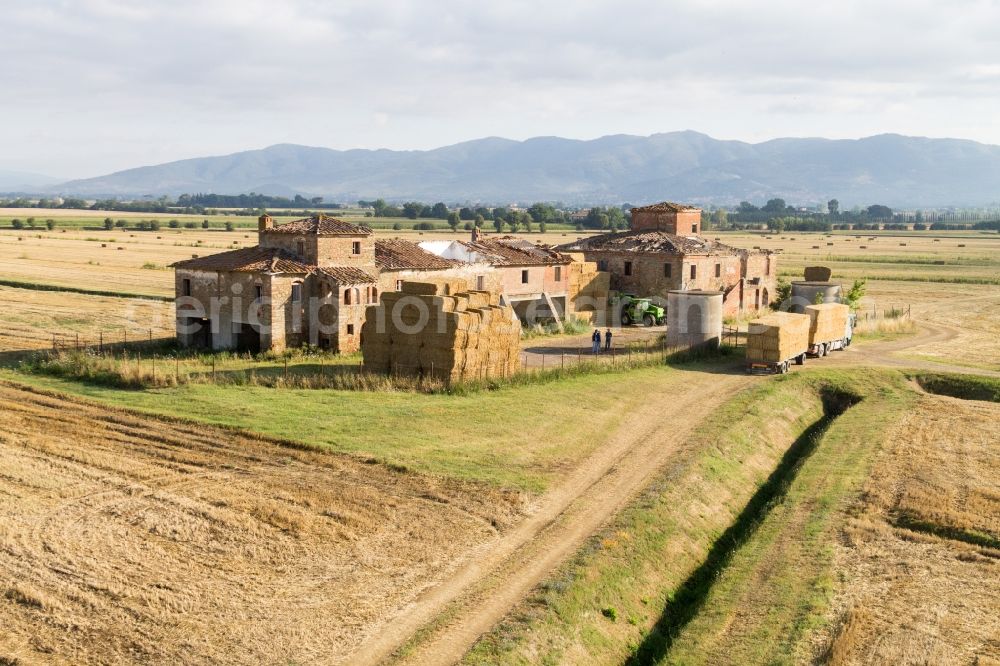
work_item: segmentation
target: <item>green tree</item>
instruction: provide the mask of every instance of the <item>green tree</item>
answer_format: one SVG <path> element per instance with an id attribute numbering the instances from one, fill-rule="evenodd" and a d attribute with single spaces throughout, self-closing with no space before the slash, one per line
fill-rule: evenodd
<path id="1" fill-rule="evenodd" d="M 555 215 L 555 208 L 549 204 L 539 202 L 534 204 L 528 209 L 528 213 L 531 217 L 533 221 L 538 223 L 551 221 Z"/>
<path id="2" fill-rule="evenodd" d="M 457 231 L 458 227 L 461 222 L 460 214 L 457 212 L 450 212 L 447 217 L 447 221 L 449 226 L 453 232 Z"/>
<path id="3" fill-rule="evenodd" d="M 892 217 L 893 213 L 892 209 L 886 206 L 876 204 L 868 207 L 867 210 L 869 217 L 876 219 L 888 219 Z"/>
<path id="4" fill-rule="evenodd" d="M 462 207 L 459 211 L 459 215 L 462 221 L 467 221 L 475 219 L 476 214 L 471 207 Z"/>
<path id="5" fill-rule="evenodd" d="M 201 227 L 204 229 L 208 229 L 210 225 L 208 220 L 204 219 L 202 222 Z"/>
<path id="6" fill-rule="evenodd" d="M 404 216 L 410 219 L 417 219 L 420 215 L 425 207 L 421 202 L 407 202 L 403 204 L 402 210 Z"/>
<path id="7" fill-rule="evenodd" d="M 105 231 L 106 230 L 112 230 L 114 227 L 114 221 L 110 218 L 105 218 L 103 223 Z"/>
<path id="8" fill-rule="evenodd" d="M 474 222 L 475 227 L 480 228 L 484 227 L 485 217 L 481 214 L 476 214 Z"/>
<path id="9" fill-rule="evenodd" d="M 230 232 L 234 231 L 234 226 L 233 222 L 229 221 L 225 221 L 225 231 Z"/>
<path id="10" fill-rule="evenodd" d="M 779 310 L 782 304 L 791 298 L 791 284 L 787 279 L 783 278 L 777 279 L 775 295 L 770 304 L 770 307 L 774 310 Z"/>
<path id="11" fill-rule="evenodd" d="M 430 217 L 438 219 L 447 219 L 449 214 L 449 210 L 447 206 L 442 202 L 438 202 L 433 205 L 430 212 Z"/>
<path id="12" fill-rule="evenodd" d="M 838 200 L 834 198 L 828 201 L 827 205 L 828 211 L 831 216 L 835 216 L 839 215 L 840 209 L 840 205 Z"/>
<path id="13" fill-rule="evenodd" d="M 150 230 L 155 231 L 159 231 L 161 225 L 159 221 L 155 219 L 150 221 Z"/>
<path id="14" fill-rule="evenodd" d="M 544 221 L 540 221 L 542 222 L 539 222 L 539 231 L 542 233 L 546 233 L 547 225 L 548 224 Z"/>
<path id="15" fill-rule="evenodd" d="M 530 233 L 532 230 L 533 218 L 529 213 L 525 212 L 519 212 L 517 215 L 517 219 L 520 225 L 524 225 L 525 231 Z"/>
<path id="16" fill-rule="evenodd" d="M 24 228 L 24 224 L 22 220 L 18 219 L 13 219 L 11 223 L 12 228 L 18 230 L 20 230 Z"/>
<path id="17" fill-rule="evenodd" d="M 179 221 L 176 219 L 171 219 L 168 223 L 169 228 L 175 229 L 179 227 L 180 225 Z"/>
<path id="18" fill-rule="evenodd" d="M 787 205 L 784 199 L 778 198 L 774 198 L 767 201 L 767 202 L 761 210 L 770 213 L 784 213 L 787 209 Z"/>
<path id="19" fill-rule="evenodd" d="M 504 224 L 504 220 L 499 217 L 495 217 L 493 221 L 493 226 L 497 233 L 501 233 L 503 229 Z"/>
<path id="20" fill-rule="evenodd" d="M 854 280 L 852 287 L 848 291 L 844 298 L 846 302 L 853 310 L 857 310 L 860 304 L 860 300 L 865 296 L 867 285 L 867 280 L 864 278 L 859 278 Z"/>
<path id="21" fill-rule="evenodd" d="M 55 220 L 51 219 L 47 219 L 46 221 L 46 225 L 47 229 L 51 231 L 55 228 L 56 224 Z"/>
<path id="22" fill-rule="evenodd" d="M 712 224 L 714 228 L 720 229 L 726 227 L 728 216 L 727 210 L 719 208 L 712 213 Z"/>

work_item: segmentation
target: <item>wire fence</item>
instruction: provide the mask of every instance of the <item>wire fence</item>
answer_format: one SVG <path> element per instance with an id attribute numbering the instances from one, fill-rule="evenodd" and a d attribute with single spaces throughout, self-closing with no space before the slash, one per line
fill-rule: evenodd
<path id="1" fill-rule="evenodd" d="M 485 363 L 466 368 L 448 364 L 391 361 L 367 366 L 359 353 L 344 355 L 312 349 L 260 353 L 187 349 L 177 347 L 175 339 L 149 329 L 140 334 L 119 329 L 99 332 L 94 338 L 72 333 L 51 333 L 51 349 L 31 352 L 21 366 L 30 371 L 135 388 L 200 383 L 305 388 L 371 389 L 398 386 L 419 388 L 428 382 L 446 386 L 459 382 L 515 379 L 520 376 L 568 371 L 576 367 L 630 369 L 668 361 L 671 357 L 691 349 L 688 345 L 667 345 L 665 334 L 645 340 L 600 345 L 596 351 L 592 345 L 535 345 L 517 351 L 517 362 Z M 858 322 L 911 318 L 911 305 L 874 306 L 857 311 Z M 737 325 L 723 325 L 719 342 L 730 349 L 745 346 L 746 332 Z"/>

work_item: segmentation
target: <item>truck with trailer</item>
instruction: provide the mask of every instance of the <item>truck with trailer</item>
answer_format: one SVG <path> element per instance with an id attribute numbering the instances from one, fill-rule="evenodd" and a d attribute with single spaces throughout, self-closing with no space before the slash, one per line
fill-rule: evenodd
<path id="1" fill-rule="evenodd" d="M 851 343 L 855 321 L 855 316 L 847 305 L 836 303 L 823 303 L 806 306 L 803 312 L 810 317 L 810 323 L 808 355 L 812 357 L 822 357 L 827 355 L 830 351 L 846 349 Z"/>
<path id="2" fill-rule="evenodd" d="M 787 312 L 775 312 L 749 322 L 747 338 L 746 361 L 746 371 L 752 374 L 787 373 L 792 362 L 800 365 L 804 364 L 810 344 L 810 331 L 811 319 L 810 315 Z"/>

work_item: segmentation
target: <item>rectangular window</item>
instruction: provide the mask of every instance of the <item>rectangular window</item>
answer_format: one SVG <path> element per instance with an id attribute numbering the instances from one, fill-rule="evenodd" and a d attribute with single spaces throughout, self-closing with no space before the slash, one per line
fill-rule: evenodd
<path id="1" fill-rule="evenodd" d="M 396 280 L 395 286 L 395 290 L 397 291 L 401 291 L 402 287 L 402 280 Z"/>
<path id="2" fill-rule="evenodd" d="M 263 297 L 263 287 L 260 285 L 255 285 L 255 300 L 258 302 L 262 301 Z"/>
<path id="3" fill-rule="evenodd" d="M 302 293 L 302 285 L 298 283 L 292 285 L 291 295 L 291 299 L 293 303 L 297 303 L 301 302 Z"/>
<path id="4" fill-rule="evenodd" d="M 305 245 L 304 241 L 297 241 L 296 248 L 297 246 L 297 253 L 301 259 L 305 257 Z"/>
<path id="5" fill-rule="evenodd" d="M 669 263 L 665 263 L 663 273 L 665 278 L 669 278 L 672 277 L 672 265 Z"/>
<path id="6" fill-rule="evenodd" d="M 697 275 L 697 269 L 696 265 L 692 264 L 691 266 L 690 264 L 690 279 L 692 280 L 696 279 Z"/>
<path id="7" fill-rule="evenodd" d="M 632 262 L 630 261 L 625 261 L 624 264 L 624 275 L 627 276 L 631 276 L 632 274 Z"/>
<path id="8" fill-rule="evenodd" d="M 522 284 L 527 284 L 529 281 L 529 271 L 527 270 L 522 270 L 521 275 L 521 280 Z"/>
<path id="9" fill-rule="evenodd" d="M 352 243 L 352 253 L 355 255 L 360 255 L 361 253 L 361 243 L 358 241 L 356 241 Z"/>
<path id="10" fill-rule="evenodd" d="M 692 227 L 692 232 L 693 234 L 697 234 L 698 232 L 698 226 L 697 224 L 693 224 Z"/>
<path id="11" fill-rule="evenodd" d="M 186 278 L 182 280 L 182 296 L 191 296 L 191 280 Z"/>
<path id="12" fill-rule="evenodd" d="M 485 276 L 480 275 L 476 277 L 477 290 L 481 291 L 485 291 Z"/>
<path id="13" fill-rule="evenodd" d="M 354 325 L 352 324 L 347 324 L 347 335 L 354 335 Z"/>
<path id="14" fill-rule="evenodd" d="M 554 269 L 554 279 L 557 283 L 561 281 L 561 267 L 557 265 Z"/>
<path id="15" fill-rule="evenodd" d="M 719 263 L 715 264 L 715 277 L 717 278 L 721 277 L 721 265 L 722 264 Z"/>

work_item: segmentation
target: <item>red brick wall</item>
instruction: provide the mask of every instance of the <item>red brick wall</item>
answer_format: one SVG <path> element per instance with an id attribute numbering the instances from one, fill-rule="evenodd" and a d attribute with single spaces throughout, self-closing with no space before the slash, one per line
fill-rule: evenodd
<path id="1" fill-rule="evenodd" d="M 677 212 L 668 212 L 635 210 L 632 214 L 631 228 L 636 231 L 657 230 L 677 235 L 689 235 L 701 233 L 701 210 Z"/>

